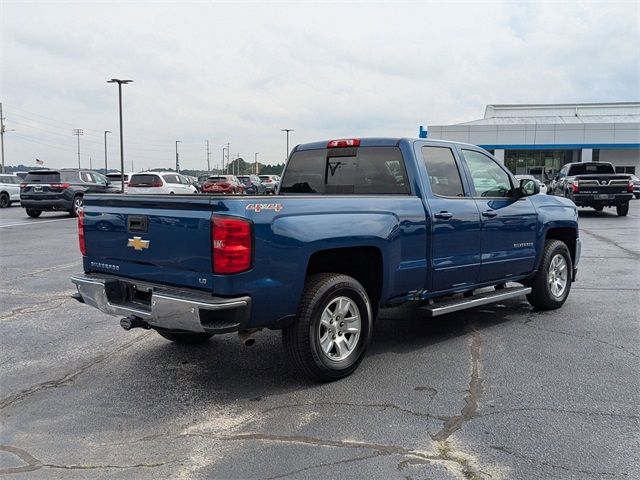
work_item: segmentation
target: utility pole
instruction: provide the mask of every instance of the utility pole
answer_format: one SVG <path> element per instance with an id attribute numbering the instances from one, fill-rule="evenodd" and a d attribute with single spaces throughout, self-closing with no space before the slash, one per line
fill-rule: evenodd
<path id="1" fill-rule="evenodd" d="M 81 162 L 80 145 L 80 141 L 79 137 L 84 134 L 83 133 L 83 129 L 72 129 L 72 134 L 77 136 L 77 145 L 78 165 L 78 169 L 81 169 Z"/>
<path id="2" fill-rule="evenodd" d="M 258 161 L 257 159 L 259 152 L 255 152 L 254 154 L 255 162 L 255 174 L 257 175 L 259 174 Z"/>
<path id="3" fill-rule="evenodd" d="M 180 139 L 175 141 L 176 168 L 176 172 L 179 173 L 180 171 L 179 160 L 178 147 L 178 143 L 181 143 Z"/>
<path id="4" fill-rule="evenodd" d="M 210 173 L 210 155 L 209 144 L 209 140 L 206 140 L 207 154 L 207 171 L 209 175 Z"/>
<path id="5" fill-rule="evenodd" d="M 123 138 L 123 128 L 122 105 L 122 84 L 127 84 L 132 82 L 132 80 L 111 79 L 106 83 L 118 83 L 119 113 L 120 140 L 121 166 L 121 193 L 124 193 L 124 187 L 125 183 L 124 178 L 124 161 Z M 132 171 L 133 169 L 133 163 L 132 165 Z"/>
<path id="6" fill-rule="evenodd" d="M 280 131 L 286 132 L 286 149 L 285 164 L 288 159 L 289 153 L 289 133 L 295 131 L 292 129 L 283 129 Z"/>
<path id="7" fill-rule="evenodd" d="M 4 147 L 4 137 L 5 129 L 3 113 L 2 107 L 2 103 L 0 101 L 0 134 L 1 156 L 1 169 L 0 173 L 5 173 L 5 168 Z"/>
<path id="8" fill-rule="evenodd" d="M 104 131 L 104 157 L 105 163 L 104 167 L 105 169 L 105 175 L 106 175 L 108 171 L 107 154 L 107 134 L 112 133 L 111 131 Z"/>
<path id="9" fill-rule="evenodd" d="M 90 155 L 90 170 L 92 170 L 92 158 Z"/>

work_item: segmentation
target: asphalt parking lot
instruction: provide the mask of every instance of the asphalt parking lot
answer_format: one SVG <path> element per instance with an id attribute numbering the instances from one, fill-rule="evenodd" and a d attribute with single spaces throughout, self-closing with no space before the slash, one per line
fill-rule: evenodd
<path id="1" fill-rule="evenodd" d="M 353 376 L 332 384 L 312 384 L 297 377 L 285 362 L 278 332 L 261 332 L 254 347 L 244 348 L 235 335 L 217 336 L 204 346 L 178 346 L 149 331 L 123 332 L 116 319 L 73 301 L 70 275 L 81 270 L 75 221 L 64 214 L 44 213 L 40 219 L 29 219 L 18 205 L 0 211 L 1 276 L 0 335 L 0 475 L 9 478 L 244 478 L 557 479 L 640 479 L 640 333 L 638 308 L 640 301 L 640 201 L 633 201 L 628 217 L 617 217 L 611 208 L 599 213 L 584 209 L 579 216 L 583 249 L 578 278 L 563 309 L 538 314 L 520 300 L 428 320 L 411 308 L 388 312 L 378 321 L 368 356 Z"/>

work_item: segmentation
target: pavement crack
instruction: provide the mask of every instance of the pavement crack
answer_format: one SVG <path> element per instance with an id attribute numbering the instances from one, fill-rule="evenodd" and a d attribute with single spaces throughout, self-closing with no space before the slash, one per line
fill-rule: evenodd
<path id="1" fill-rule="evenodd" d="M 596 471 L 573 468 L 552 463 L 548 461 L 525 455 L 516 452 L 503 446 L 497 446 L 491 445 L 490 448 L 501 452 L 539 465 L 543 465 L 551 468 L 563 470 L 564 471 L 578 473 L 588 475 L 613 476 L 629 476 L 625 473 L 617 473 L 601 471 Z"/>
<path id="2" fill-rule="evenodd" d="M 580 231 L 586 233 L 591 236 L 599 240 L 608 244 L 612 244 L 633 257 L 636 260 L 640 259 L 640 253 L 623 246 L 609 238 L 605 236 L 594 233 L 585 228 L 581 228 Z"/>
<path id="3" fill-rule="evenodd" d="M 131 347 L 145 338 L 147 334 L 141 334 L 135 338 L 124 343 L 113 349 L 98 356 L 81 366 L 77 369 L 57 379 L 41 382 L 3 398 L 0 402 L 0 410 L 1 410 L 39 391 L 46 389 L 56 388 L 67 385 L 74 381 L 77 377 L 93 366 Z"/>
<path id="4" fill-rule="evenodd" d="M 41 462 L 26 451 L 18 447 L 7 445 L 0 445 L 0 450 L 14 455 L 24 462 L 24 465 L 17 467 L 0 468 L 0 475 L 30 472 L 42 468 L 42 462 Z"/>
<path id="5" fill-rule="evenodd" d="M 468 393 L 465 397 L 465 404 L 461 411 L 460 415 L 446 418 L 445 422 L 441 430 L 434 435 L 432 435 L 432 439 L 436 441 L 445 441 L 454 433 L 460 429 L 464 423 L 475 416 L 478 408 L 479 401 L 484 389 L 483 384 L 483 380 L 480 374 L 482 339 L 479 332 L 475 328 L 472 332 L 470 349 L 471 365 L 471 372 L 469 384 Z"/>
<path id="6" fill-rule="evenodd" d="M 442 421 L 446 421 L 448 417 L 434 415 L 427 412 L 420 412 L 409 409 L 390 403 L 357 403 L 338 401 L 333 401 L 329 402 L 323 402 L 303 403 L 280 405 L 265 409 L 260 412 L 260 416 L 270 412 L 282 409 L 287 409 L 299 407 L 328 406 L 343 406 L 369 408 L 379 408 L 381 412 L 388 409 L 392 409 L 418 417 L 431 418 Z"/>
<path id="7" fill-rule="evenodd" d="M 0 321 L 7 320 L 16 316 L 33 313 L 39 313 L 54 310 L 60 307 L 65 303 L 71 299 L 67 297 L 63 299 L 57 303 L 51 306 L 44 308 L 40 307 L 44 304 L 50 302 L 43 302 L 23 307 L 15 308 L 6 314 L 0 317 Z"/>
<path id="8" fill-rule="evenodd" d="M 147 468 L 154 468 L 166 465 L 174 462 L 177 460 L 173 460 L 168 462 L 152 463 L 143 463 L 128 465 L 110 465 L 112 464 L 84 465 L 75 464 L 69 465 L 47 464 L 42 464 L 42 467 L 52 468 L 53 469 L 76 470 L 89 470 L 112 469 L 124 469 Z"/>
<path id="9" fill-rule="evenodd" d="M 343 464 L 374 458 L 380 455 L 377 453 L 373 453 L 375 454 L 370 454 L 342 460 L 333 462 L 328 462 L 316 464 L 305 467 L 274 476 L 266 478 L 265 480 L 274 480 L 284 478 L 317 468 L 327 467 L 331 467 Z"/>
<path id="10" fill-rule="evenodd" d="M 560 334 L 577 338 L 588 340 L 608 346 L 622 351 L 636 358 L 640 358 L 640 355 L 635 353 L 620 345 L 611 343 L 603 340 L 586 335 L 582 335 L 574 333 L 559 330 L 544 328 L 540 326 L 533 323 L 534 318 L 530 317 L 524 322 L 518 322 L 527 327 L 538 329 L 537 330 Z"/>
<path id="11" fill-rule="evenodd" d="M 524 412 L 543 412 L 560 413 L 564 415 L 568 414 L 590 416 L 598 417 L 598 416 L 624 419 L 631 420 L 636 420 L 640 419 L 640 416 L 636 415 L 619 414 L 613 413 L 584 411 L 545 407 L 523 407 L 519 408 L 515 408 L 502 410 L 492 411 L 485 413 L 477 414 L 476 417 L 486 417 L 494 415 L 506 414 Z"/>

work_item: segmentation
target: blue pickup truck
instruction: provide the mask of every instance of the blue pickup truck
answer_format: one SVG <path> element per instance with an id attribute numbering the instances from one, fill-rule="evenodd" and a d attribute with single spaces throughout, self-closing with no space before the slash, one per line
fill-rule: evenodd
<path id="1" fill-rule="evenodd" d="M 363 359 L 379 309 L 415 301 L 429 317 L 525 295 L 536 310 L 561 308 L 575 279 L 580 253 L 577 209 L 569 199 L 540 194 L 535 180 L 518 181 L 487 152 L 473 145 L 416 139 L 374 138 L 335 140 L 298 145 L 289 156 L 277 196 L 247 197 L 88 194 L 78 222 L 84 273 L 71 277 L 78 290 L 75 299 L 120 318 L 122 328 L 151 328 L 169 340 L 182 343 L 202 342 L 217 334 L 238 332 L 242 341 L 249 346 L 260 328 L 280 329 L 287 356 L 303 375 L 322 381 L 336 380 L 352 373 Z"/>

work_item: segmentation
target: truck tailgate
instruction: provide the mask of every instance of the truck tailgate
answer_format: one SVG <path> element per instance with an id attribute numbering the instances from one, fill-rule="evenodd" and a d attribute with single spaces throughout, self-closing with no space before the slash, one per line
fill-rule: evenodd
<path id="1" fill-rule="evenodd" d="M 87 195 L 85 199 L 84 224 L 87 253 L 84 265 L 86 271 L 104 272 L 140 279 L 152 279 L 157 282 L 200 289 L 212 290 L 213 284 L 211 261 L 211 207 L 209 198 L 192 196 L 101 195 L 97 196 Z"/>

